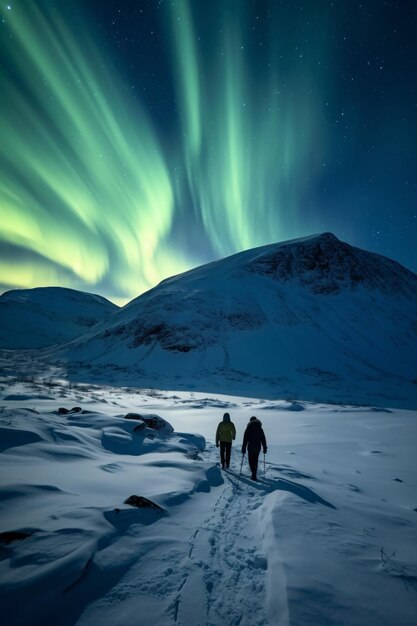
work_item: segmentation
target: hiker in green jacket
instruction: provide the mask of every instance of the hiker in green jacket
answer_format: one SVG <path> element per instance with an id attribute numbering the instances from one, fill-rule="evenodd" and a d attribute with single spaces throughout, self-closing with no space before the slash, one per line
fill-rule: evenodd
<path id="1" fill-rule="evenodd" d="M 236 430 L 234 425 L 231 421 L 229 413 L 225 413 L 222 421 L 218 425 L 216 433 L 216 446 L 220 448 L 220 456 L 222 469 L 229 468 L 230 462 L 232 442 L 236 436 Z"/>

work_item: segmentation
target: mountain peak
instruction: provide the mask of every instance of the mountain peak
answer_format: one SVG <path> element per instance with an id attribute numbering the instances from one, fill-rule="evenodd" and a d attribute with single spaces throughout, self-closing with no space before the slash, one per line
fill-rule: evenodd
<path id="1" fill-rule="evenodd" d="M 316 241 L 321 242 L 331 241 L 336 242 L 340 242 L 337 236 L 330 232 L 322 232 L 324 233 L 319 233 L 282 242 L 277 245 L 288 245 L 299 244 Z"/>
<path id="2" fill-rule="evenodd" d="M 331 232 L 323 232 L 312 236 L 312 239 L 316 239 L 316 240 L 325 242 L 328 241 L 336 242 L 340 242 L 340 241 L 336 235 Z"/>
<path id="3" fill-rule="evenodd" d="M 417 276 L 391 259 L 352 246 L 338 239 L 333 233 L 327 232 L 317 235 L 289 241 L 262 249 L 262 253 L 251 259 L 246 268 L 251 272 L 271 278 L 281 283 L 292 283 L 303 287 L 316 294 L 335 294 L 345 291 L 351 291 L 360 287 L 392 293 L 409 293 L 410 289 L 415 293 L 417 289 Z"/>

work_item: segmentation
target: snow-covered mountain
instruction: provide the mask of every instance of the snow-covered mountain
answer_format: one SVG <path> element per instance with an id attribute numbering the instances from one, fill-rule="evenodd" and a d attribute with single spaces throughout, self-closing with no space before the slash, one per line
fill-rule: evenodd
<path id="1" fill-rule="evenodd" d="M 117 310 L 118 307 L 103 297 L 71 289 L 58 287 L 47 287 L 22 290 L 13 290 L 6 292 L 0 296 L 0 348 L 9 349 L 35 349 L 69 341 L 82 334 Z"/>
<path id="2" fill-rule="evenodd" d="M 108 377 L 117 370 L 117 381 L 162 387 L 216 390 L 221 382 L 222 391 L 306 399 L 316 401 L 373 403 L 388 406 L 417 406 L 417 276 L 392 260 L 348 245 L 329 233 L 261 247 L 243 252 L 165 280 L 156 287 L 132 301 L 107 320 L 79 339 L 55 351 L 54 357 L 80 371 L 80 365 L 89 368 L 91 379 Z"/>

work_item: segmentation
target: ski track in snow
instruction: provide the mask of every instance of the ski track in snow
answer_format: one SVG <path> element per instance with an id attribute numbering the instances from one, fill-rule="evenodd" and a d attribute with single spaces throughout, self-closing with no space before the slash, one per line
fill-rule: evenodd
<path id="1" fill-rule="evenodd" d="M 206 619 L 204 623 L 208 626 L 219 626 L 223 624 L 233 626 L 248 624 L 262 626 L 268 624 L 265 608 L 265 571 L 267 567 L 267 561 L 257 548 L 260 543 L 260 536 L 252 531 L 250 522 L 261 502 L 261 496 L 252 490 L 245 489 L 248 500 L 238 493 L 241 488 L 232 474 L 226 473 L 226 480 L 211 514 L 191 536 L 188 557 L 183 565 L 184 577 L 175 600 L 174 622 L 179 624 L 202 623 L 195 620 L 194 610 L 196 606 L 196 587 L 201 589 L 204 601 L 200 606 L 206 606 Z M 238 589 L 239 602 L 235 596 Z"/>
<path id="2" fill-rule="evenodd" d="M 164 542 L 154 543 L 151 536 L 139 538 L 139 554 L 124 577 L 102 598 L 88 607 L 77 624 L 86 626 L 102 618 L 104 623 L 118 624 L 126 623 L 118 617 L 135 614 L 135 625 L 149 626 L 149 607 L 155 616 L 155 623 L 165 626 L 266 626 L 271 623 L 268 617 L 266 591 L 267 559 L 263 553 L 263 543 L 259 528 L 259 511 L 265 496 L 262 491 L 250 486 L 247 476 L 248 466 L 243 468 L 242 480 L 239 476 L 240 462 L 231 460 L 231 470 L 223 472 L 224 484 L 213 489 L 211 493 L 197 494 L 188 511 L 178 510 L 170 520 L 162 520 L 159 535 L 165 537 Z M 210 447 L 204 454 L 208 462 L 215 463 L 218 459 L 218 450 Z M 167 540 L 165 524 L 171 525 L 171 538 Z M 116 616 L 109 619 L 108 609 Z M 141 527 L 137 534 L 144 535 Z M 275 584 L 274 593 L 280 592 Z"/>

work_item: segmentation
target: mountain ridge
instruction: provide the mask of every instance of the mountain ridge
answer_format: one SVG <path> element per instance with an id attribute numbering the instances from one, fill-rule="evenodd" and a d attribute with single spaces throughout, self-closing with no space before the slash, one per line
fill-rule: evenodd
<path id="1" fill-rule="evenodd" d="M 253 266 L 253 270 L 256 274 L 256 264 L 261 262 L 261 258 L 271 256 L 275 253 L 284 255 L 287 250 L 295 247 L 302 248 L 306 246 L 311 247 L 323 245 L 334 247 L 336 245 L 346 253 L 349 250 L 361 255 L 364 253 L 375 262 L 385 265 L 389 270 L 397 275 L 402 274 L 407 274 L 410 280 L 415 280 L 417 286 L 417 275 L 411 270 L 405 267 L 398 262 L 386 256 L 374 252 L 366 251 L 360 248 L 341 241 L 331 231 L 317 234 L 265 245 L 238 252 L 221 259 L 215 260 L 197 267 L 164 279 L 160 283 L 143 294 L 136 297 L 126 304 L 123 308 L 127 307 L 146 294 L 156 289 L 179 279 L 192 277 L 207 269 L 216 267 L 220 263 L 224 266 L 232 264 L 242 258 L 250 256 L 254 257 L 248 264 Z M 385 282 L 379 281 L 379 287 L 384 288 Z M 361 284 L 360 276 L 359 280 L 353 281 L 356 284 Z M 285 278 L 284 274 L 279 278 Z M 272 254 L 267 255 L 268 251 Z"/>

